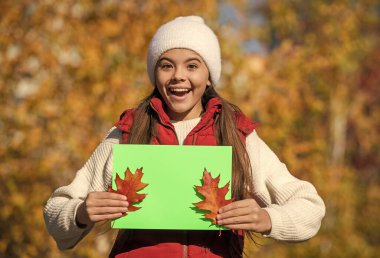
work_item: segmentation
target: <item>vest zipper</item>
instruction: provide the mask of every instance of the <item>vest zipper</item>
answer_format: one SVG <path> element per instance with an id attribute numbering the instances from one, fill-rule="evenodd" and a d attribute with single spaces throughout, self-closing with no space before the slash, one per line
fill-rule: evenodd
<path id="1" fill-rule="evenodd" d="M 183 258 L 187 258 L 188 257 L 188 253 L 187 238 L 187 232 L 185 229 L 183 232 Z"/>
<path id="2" fill-rule="evenodd" d="M 197 136 L 197 133 L 194 133 L 193 138 L 192 145 L 195 145 Z"/>

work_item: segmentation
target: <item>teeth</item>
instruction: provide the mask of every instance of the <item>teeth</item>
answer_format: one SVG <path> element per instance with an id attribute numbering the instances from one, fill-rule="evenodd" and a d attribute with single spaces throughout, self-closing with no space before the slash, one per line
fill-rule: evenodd
<path id="1" fill-rule="evenodd" d="M 190 90 L 188 89 L 175 88 L 171 88 L 170 91 L 173 92 L 179 92 L 177 93 L 182 92 L 187 92 Z"/>

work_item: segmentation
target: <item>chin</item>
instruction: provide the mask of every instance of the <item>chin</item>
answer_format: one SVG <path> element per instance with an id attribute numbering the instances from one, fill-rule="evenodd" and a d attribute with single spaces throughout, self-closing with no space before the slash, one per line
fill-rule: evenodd
<path id="1" fill-rule="evenodd" d="M 191 110 L 184 108 L 173 108 L 172 107 L 171 112 L 178 114 L 185 114 L 189 112 Z"/>

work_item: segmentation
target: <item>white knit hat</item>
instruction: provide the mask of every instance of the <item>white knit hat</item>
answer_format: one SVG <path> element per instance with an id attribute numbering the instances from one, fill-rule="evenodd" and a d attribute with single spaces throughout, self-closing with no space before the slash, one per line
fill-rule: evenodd
<path id="1" fill-rule="evenodd" d="M 147 70 L 151 83 L 155 86 L 155 69 L 157 61 L 164 52 L 174 48 L 183 48 L 192 50 L 202 57 L 209 71 L 211 79 L 212 85 L 215 86 L 219 80 L 221 72 L 221 59 L 219 43 L 217 38 L 213 31 L 205 24 L 203 18 L 196 16 L 188 16 L 184 17 L 178 17 L 171 21 L 163 25 L 158 29 L 150 43 L 147 58 Z"/>

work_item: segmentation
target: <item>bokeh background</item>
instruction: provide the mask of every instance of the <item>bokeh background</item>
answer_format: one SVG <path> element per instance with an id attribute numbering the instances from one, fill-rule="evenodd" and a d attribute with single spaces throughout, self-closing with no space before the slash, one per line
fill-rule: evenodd
<path id="1" fill-rule="evenodd" d="M 145 71 L 146 49 L 152 36 L 159 25 L 179 15 L 201 15 L 217 34 L 221 42 L 223 61 L 223 74 L 218 89 L 223 96 L 239 106 L 248 116 L 261 122 L 258 132 L 297 177 L 311 181 L 316 187 L 326 203 L 327 213 L 318 236 L 308 241 L 296 244 L 282 243 L 256 236 L 256 244 L 247 241 L 245 257 L 380 257 L 380 66 L 380 3 L 375 0 L 312 0 L 260 0 L 202 1 L 165 0 L 159 1 L 75 0 L 0 0 L 0 257 L 74 257 L 78 258 L 107 257 L 116 233 L 101 224 L 72 251 L 60 252 L 44 227 L 42 210 L 53 189 L 70 182 L 123 110 L 134 106 L 152 90 Z"/>

